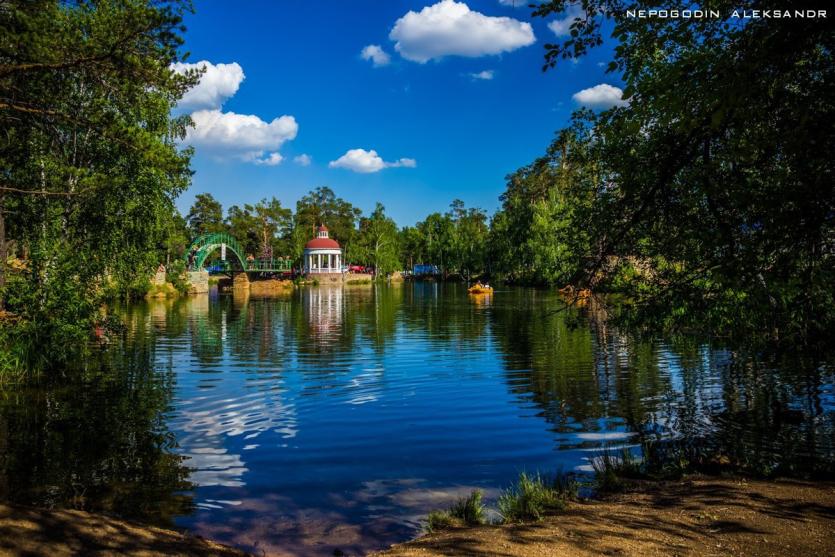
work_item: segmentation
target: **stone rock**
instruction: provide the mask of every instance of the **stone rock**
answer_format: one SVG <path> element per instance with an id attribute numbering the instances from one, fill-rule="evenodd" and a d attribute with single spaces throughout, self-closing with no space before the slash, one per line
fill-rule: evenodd
<path id="1" fill-rule="evenodd" d="M 235 274 L 233 278 L 233 290 L 250 290 L 250 282 L 246 272 L 241 272 Z"/>
<path id="2" fill-rule="evenodd" d="M 258 280 L 250 282 L 250 293 L 255 296 L 259 296 L 290 292 L 294 287 L 293 282 L 288 280 L 267 279 L 269 280 Z"/>
<path id="3" fill-rule="evenodd" d="M 188 272 L 189 293 L 192 294 L 209 293 L 209 271 L 201 270 L 199 271 Z"/>

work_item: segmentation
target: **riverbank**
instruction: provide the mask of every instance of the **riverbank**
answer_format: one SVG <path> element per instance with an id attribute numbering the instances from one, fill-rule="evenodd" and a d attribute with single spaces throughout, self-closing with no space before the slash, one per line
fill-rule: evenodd
<path id="1" fill-rule="evenodd" d="M 489 556 L 517 557 L 599 555 L 667 556 L 672 555 L 736 555 L 800 557 L 835 554 L 835 482 L 765 481 L 719 478 L 691 477 L 679 482 L 639 482 L 629 491 L 596 500 L 575 501 L 564 511 L 534 523 L 459 528 L 426 535 L 373 555 L 380 557 Z M 166 530 L 76 510 L 45 510 L 0 504 L 0 555 L 59 557 L 74 555 L 178 555 L 200 557 L 241 557 L 248 554 L 211 541 Z"/>
<path id="2" fill-rule="evenodd" d="M 819 483 L 795 481 L 767 481 L 698 477 L 691 477 L 679 482 L 641 482 L 628 492 L 570 504 L 566 510 L 537 522 L 517 525 L 492 525 L 455 529 L 426 535 L 375 554 L 379 557 L 488 556 L 512 557 L 602 555 L 663 556 L 676 555 L 743 555 L 762 556 L 791 555 L 797 557 L 835 554 L 835 482 Z"/>
<path id="3" fill-rule="evenodd" d="M 127 555 L 134 557 L 173 555 L 195 557 L 244 557 L 246 553 L 203 539 L 168 530 L 75 510 L 46 510 L 0 504 L 0 556 L 59 557 L 82 555 L 90 556 Z"/>

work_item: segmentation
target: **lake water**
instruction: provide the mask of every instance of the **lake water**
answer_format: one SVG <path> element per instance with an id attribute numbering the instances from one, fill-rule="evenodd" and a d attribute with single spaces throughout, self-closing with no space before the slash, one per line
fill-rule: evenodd
<path id="1" fill-rule="evenodd" d="M 0 498 L 35 504 L 88 508 L 178 527 L 250 550 L 302 555 L 332 555 L 336 548 L 354 555 L 414 537 L 425 514 L 478 486 L 491 500 L 522 471 L 586 470 L 601 448 L 637 444 L 637 432 L 709 438 L 756 462 L 804 469 L 835 460 L 835 378 L 831 361 L 794 356 L 754 359 L 696 339 L 642 339 L 613 328 L 592 308 L 565 309 L 558 294 L 534 289 L 499 289 L 490 297 L 471 297 L 461 285 L 409 283 L 400 286 L 310 287 L 269 299 L 217 295 L 139 304 L 122 310 L 128 330 L 68 379 L 27 387 L 0 385 Z"/>

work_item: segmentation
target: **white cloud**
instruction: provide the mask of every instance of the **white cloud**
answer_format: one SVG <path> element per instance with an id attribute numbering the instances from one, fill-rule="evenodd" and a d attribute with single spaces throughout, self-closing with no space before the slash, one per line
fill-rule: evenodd
<path id="1" fill-rule="evenodd" d="M 190 115 L 195 125 L 188 130 L 185 142 L 220 159 L 232 158 L 259 164 L 275 165 L 281 162 L 282 156 L 276 151 L 284 142 L 296 138 L 298 126 L 293 116 L 284 115 L 268 123 L 253 115 L 243 115 L 230 112 L 225 113 L 218 110 L 201 110 Z"/>
<path id="2" fill-rule="evenodd" d="M 302 166 L 309 166 L 312 161 L 312 157 L 307 154 L 301 154 L 293 158 L 294 162 Z"/>
<path id="3" fill-rule="evenodd" d="M 591 108 L 610 108 L 614 106 L 624 106 L 629 103 L 622 99 L 623 92 L 620 88 L 607 84 L 598 84 L 596 86 L 582 90 L 574 94 L 572 98 L 578 103 Z"/>
<path id="4" fill-rule="evenodd" d="M 473 79 L 476 80 L 492 80 L 494 77 L 494 70 L 482 70 L 484 71 L 467 74 Z"/>
<path id="5" fill-rule="evenodd" d="M 364 60 L 368 60 L 372 61 L 374 67 L 379 67 L 387 65 L 390 63 L 390 55 L 383 50 L 379 45 L 366 45 L 361 52 L 361 58 Z"/>
<path id="6" fill-rule="evenodd" d="M 565 12 L 565 17 L 562 19 L 557 19 L 548 23 L 548 28 L 558 37 L 565 37 L 570 36 L 570 29 L 576 18 L 584 18 L 584 12 L 579 4 L 570 6 Z"/>
<path id="7" fill-rule="evenodd" d="M 280 153 L 276 152 L 272 152 L 263 158 L 256 158 L 251 161 L 258 165 L 275 166 L 281 163 L 283 159 L 283 157 Z"/>
<path id="8" fill-rule="evenodd" d="M 235 62 L 228 64 L 213 64 L 205 60 L 195 63 L 173 63 L 170 68 L 175 72 L 182 74 L 188 70 L 199 69 L 205 69 L 198 84 L 188 90 L 178 104 L 178 108 L 188 111 L 220 108 L 224 101 L 233 96 L 237 91 L 245 76 L 240 65 Z"/>
<path id="9" fill-rule="evenodd" d="M 468 57 L 477 57 L 511 51 L 535 43 L 535 38 L 531 24 L 507 17 L 491 17 L 471 10 L 465 3 L 452 0 L 442 0 L 434 5 L 425 7 L 419 12 L 410 11 L 396 22 L 388 37 L 395 42 L 395 49 L 406 59 L 420 63 L 452 55 Z"/>
<path id="10" fill-rule="evenodd" d="M 412 168 L 416 167 L 416 160 L 408 158 L 402 158 L 394 162 L 387 162 L 382 159 L 375 150 L 355 149 L 351 149 L 339 158 L 329 163 L 329 168 L 343 168 L 362 173 L 372 173 L 377 172 L 385 168 L 400 167 L 405 167 Z"/>

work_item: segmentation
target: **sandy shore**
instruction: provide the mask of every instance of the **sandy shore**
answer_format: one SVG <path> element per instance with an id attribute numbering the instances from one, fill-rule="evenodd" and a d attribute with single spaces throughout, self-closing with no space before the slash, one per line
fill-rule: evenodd
<path id="1" fill-rule="evenodd" d="M 567 510 L 537 523 L 456 529 L 424 536 L 375 555 L 382 557 L 480 556 L 503 557 L 610 555 L 652 556 L 688 555 L 739 555 L 804 557 L 835 554 L 835 482 L 763 481 L 693 477 L 680 482 L 640 483 L 631 491 L 602 499 L 572 503 Z M 59 557 L 74 555 L 128 555 L 135 556 L 168 555 L 240 557 L 245 553 L 199 538 L 80 511 L 35 509 L 0 505 L 0 555 Z"/>
<path id="2" fill-rule="evenodd" d="M 479 556 L 503 557 L 613 555 L 649 556 L 698 555 L 810 556 L 835 555 L 835 483 L 775 482 L 705 478 L 693 478 L 680 482 L 641 484 L 636 490 L 599 500 L 574 503 L 564 512 L 533 524 L 493 526 L 459 529 L 425 536 L 377 554 L 382 557 Z"/>
<path id="3" fill-rule="evenodd" d="M 141 525 L 104 516 L 73 510 L 45 510 L 14 506 L 0 505 L 0 555 L 7 556 L 45 557 L 126 555 L 139 557 L 149 556 L 240 557 L 247 554 L 210 541 L 163 529 Z"/>

